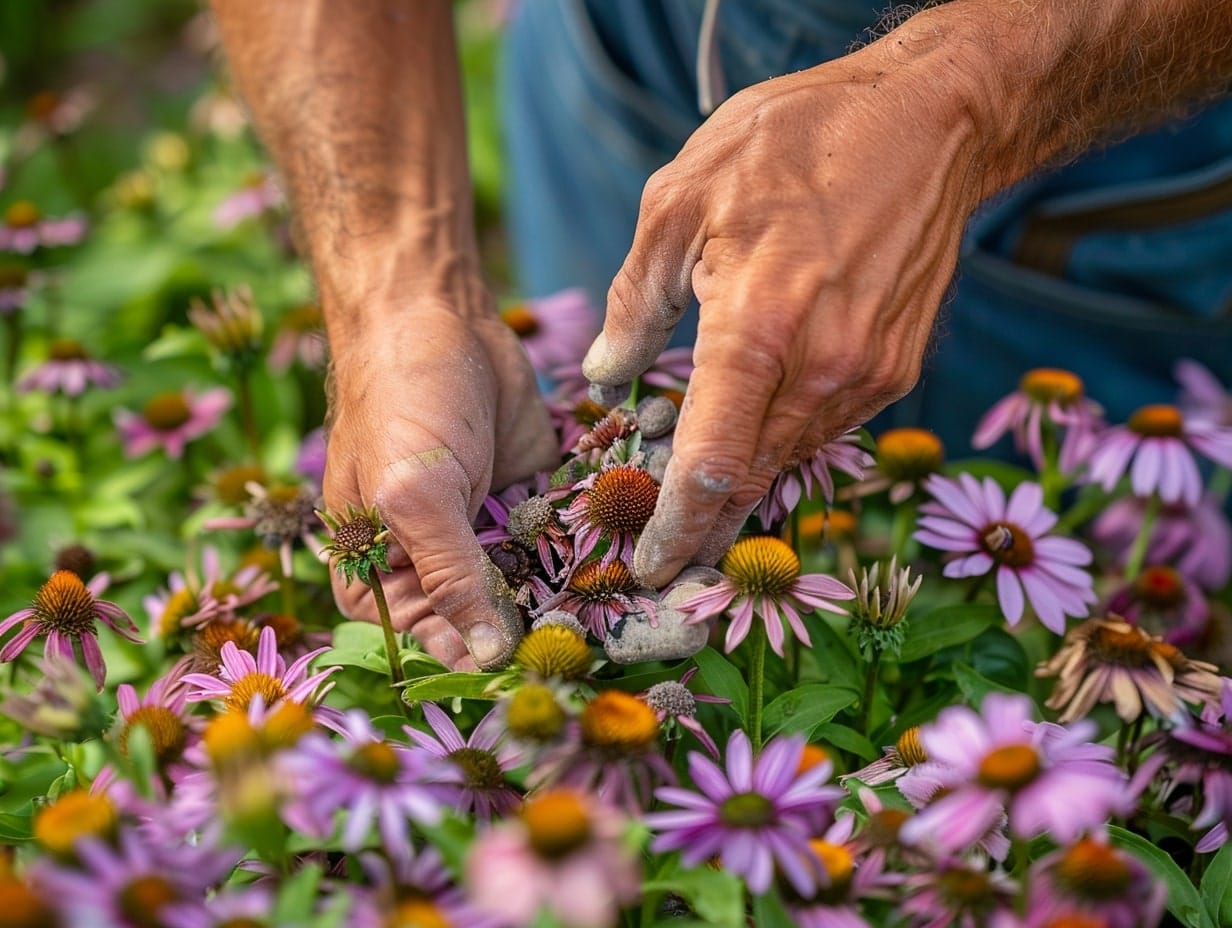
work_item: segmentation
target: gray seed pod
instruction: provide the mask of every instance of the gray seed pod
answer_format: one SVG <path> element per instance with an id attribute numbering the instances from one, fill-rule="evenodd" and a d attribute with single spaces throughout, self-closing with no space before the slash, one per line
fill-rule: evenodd
<path id="1" fill-rule="evenodd" d="M 664 436 L 674 428 L 678 415 L 675 404 L 667 397 L 659 396 L 651 396 L 640 401 L 636 407 L 637 425 L 645 439 L 654 439 Z"/>
<path id="2" fill-rule="evenodd" d="M 620 405 L 628 398 L 631 392 L 631 384 L 629 383 L 613 386 L 591 383 L 588 389 L 588 395 L 591 400 L 599 405 L 609 409 Z"/>

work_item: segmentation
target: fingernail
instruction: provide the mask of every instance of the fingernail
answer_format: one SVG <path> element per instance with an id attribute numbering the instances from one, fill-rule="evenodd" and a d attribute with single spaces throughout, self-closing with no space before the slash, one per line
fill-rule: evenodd
<path id="1" fill-rule="evenodd" d="M 665 554 L 661 540 L 649 524 L 636 544 L 633 559 L 634 576 L 642 583 L 656 589 L 659 584 L 654 582 L 662 571 L 664 566 Z"/>
<path id="2" fill-rule="evenodd" d="M 605 334 L 601 331 L 590 347 L 582 362 L 583 373 L 588 377 L 600 375 L 608 350 L 608 346 Z"/>
<path id="3" fill-rule="evenodd" d="M 469 651 L 481 669 L 501 662 L 507 655 L 510 643 L 507 636 L 492 624 L 481 622 L 473 625 L 466 631 L 464 636 Z"/>

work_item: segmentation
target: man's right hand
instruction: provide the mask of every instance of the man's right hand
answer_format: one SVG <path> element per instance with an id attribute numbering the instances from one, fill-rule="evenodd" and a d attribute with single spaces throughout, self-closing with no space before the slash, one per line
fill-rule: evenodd
<path id="1" fill-rule="evenodd" d="M 423 303 L 389 312 L 389 322 L 353 335 L 334 359 L 335 387 L 324 484 L 325 503 L 331 509 L 375 505 L 394 537 L 388 557 L 393 573 L 382 578 L 396 629 L 408 630 L 437 658 L 458 669 L 499 667 L 507 663 L 520 636 L 523 622 L 503 579 L 475 539 L 471 524 L 488 491 L 559 464 L 559 450 L 529 364 L 514 334 L 491 310 L 463 316 L 444 303 Z M 340 607 L 349 617 L 377 620 L 370 587 L 357 583 L 347 587 L 335 576 L 335 592 Z"/>

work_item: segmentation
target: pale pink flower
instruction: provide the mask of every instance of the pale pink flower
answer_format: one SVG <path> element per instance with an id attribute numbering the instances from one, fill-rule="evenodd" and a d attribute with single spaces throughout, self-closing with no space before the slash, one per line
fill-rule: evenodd
<path id="1" fill-rule="evenodd" d="M 1007 432 L 1013 435 L 1016 451 L 1028 455 L 1037 469 L 1042 469 L 1045 463 L 1045 430 L 1063 431 L 1057 463 L 1062 473 L 1071 473 L 1083 463 L 1094 448 L 1096 436 L 1103 423 L 1101 406 L 1085 396 L 1083 381 L 1069 371 L 1047 368 L 1030 370 L 1021 379 L 1019 389 L 997 402 L 979 422 L 972 440 L 973 447 L 980 450 L 990 447 Z"/>
<path id="2" fill-rule="evenodd" d="M 757 508 L 757 518 L 767 528 L 786 517 L 804 499 L 811 499 L 816 485 L 827 505 L 834 500 L 834 481 L 831 470 L 839 471 L 858 481 L 864 477 L 865 469 L 873 466 L 874 458 L 860 446 L 861 437 L 858 429 L 853 429 L 826 444 L 807 460 L 779 475 Z"/>
<path id="3" fill-rule="evenodd" d="M 259 216 L 282 205 L 285 199 L 276 177 L 270 171 L 262 171 L 251 175 L 240 189 L 231 194 L 216 207 L 213 214 L 213 220 L 216 226 L 224 230 L 230 229 L 247 219 Z"/>
<path id="4" fill-rule="evenodd" d="M 644 469 L 632 464 L 619 464 L 606 467 L 574 484 L 577 494 L 563 513 L 562 520 L 567 530 L 574 538 L 573 563 L 580 565 L 600 544 L 606 544 L 601 561 L 605 567 L 618 560 L 631 565 L 636 540 L 654 512 L 660 488 L 658 482 Z"/>
<path id="5" fill-rule="evenodd" d="M 79 396 L 90 387 L 111 388 L 119 384 L 121 379 L 119 371 L 115 367 L 92 359 L 83 345 L 77 341 L 66 339 L 56 339 L 50 346 L 48 359 L 20 379 L 15 387 L 21 392 L 40 391 L 50 393 L 59 393 L 69 396 Z"/>
<path id="6" fill-rule="evenodd" d="M 226 388 L 216 387 L 198 394 L 190 390 L 162 392 L 148 401 L 140 414 L 123 409 L 115 410 L 114 419 L 123 441 L 126 457 L 138 457 L 160 446 L 170 458 L 177 459 L 182 456 L 187 443 L 206 434 L 216 427 L 231 404 L 231 394 Z"/>
<path id="7" fill-rule="evenodd" d="M 86 230 L 86 221 L 76 214 L 60 218 L 45 218 L 40 209 L 29 201 L 18 201 L 8 207 L 0 224 L 0 250 L 28 255 L 40 247 L 53 247 L 77 244 L 84 237 Z"/>
<path id="8" fill-rule="evenodd" d="M 575 288 L 561 291 L 545 297 L 527 300 L 503 309 L 500 314 L 502 319 L 518 336 L 535 370 L 544 375 L 549 375 L 558 368 L 579 364 L 587 349 L 599 330 L 599 316 L 584 288 Z"/>
<path id="9" fill-rule="evenodd" d="M 1167 888 L 1137 858 L 1111 845 L 1104 834 L 1082 838 L 1039 859 L 1031 868 L 1027 882 L 1028 900 L 1024 928 L 1045 928 L 1060 924 L 1098 924 L 1106 928 L 1141 928 L 1158 925 L 1167 903 Z"/>
<path id="10" fill-rule="evenodd" d="M 1175 364 L 1174 376 L 1183 388 L 1178 403 L 1187 416 L 1207 420 L 1221 426 L 1232 427 L 1232 395 L 1208 368 L 1194 360 L 1184 359 Z"/>
<path id="11" fill-rule="evenodd" d="M 1147 543 L 1145 562 L 1170 565 L 1207 590 L 1220 590 L 1232 576 L 1232 525 L 1217 498 L 1207 493 L 1194 507 L 1179 502 L 1161 506 Z M 1091 527 L 1091 535 L 1099 543 L 1113 552 L 1118 564 L 1124 566 L 1143 525 L 1147 501 L 1141 497 L 1125 497 L 1113 501 L 1097 517 Z"/>

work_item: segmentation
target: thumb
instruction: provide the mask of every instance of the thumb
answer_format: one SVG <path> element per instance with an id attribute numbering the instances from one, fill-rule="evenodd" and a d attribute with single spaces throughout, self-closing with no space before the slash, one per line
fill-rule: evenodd
<path id="1" fill-rule="evenodd" d="M 478 667 L 492 670 L 507 665 L 523 632 L 523 620 L 509 587 L 476 539 L 468 519 L 468 503 L 473 489 L 465 472 L 450 450 L 442 448 L 401 461 L 392 467 L 387 480 L 374 495 L 374 501 L 385 522 L 409 556 L 421 586 L 435 612 L 458 630 Z"/>

